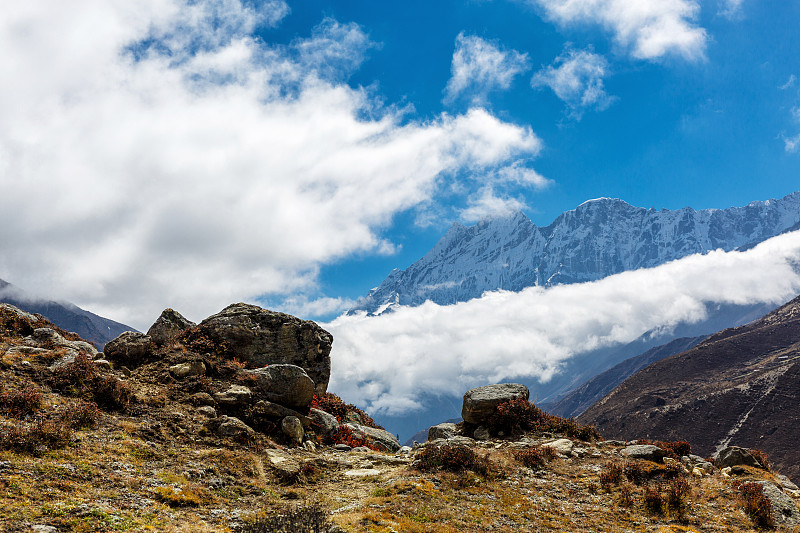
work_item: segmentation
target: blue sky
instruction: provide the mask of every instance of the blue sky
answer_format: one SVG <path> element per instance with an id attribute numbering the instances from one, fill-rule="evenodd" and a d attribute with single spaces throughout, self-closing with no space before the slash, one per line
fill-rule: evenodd
<path id="1" fill-rule="evenodd" d="M 368 86 L 388 102 L 414 106 L 412 117 L 432 118 L 443 112 L 461 113 L 474 104 L 466 87 L 464 96 L 447 100 L 446 86 L 453 75 L 453 59 L 460 35 L 482 40 L 504 53 L 526 54 L 524 65 L 507 86 L 489 91 L 480 103 L 501 119 L 531 127 L 544 146 L 530 165 L 551 182 L 544 188 L 516 187 L 502 192 L 521 201 L 523 210 L 538 225 L 548 225 L 558 214 L 594 197 L 619 197 L 634 205 L 659 209 L 722 208 L 785 195 L 797 189 L 800 158 L 790 140 L 800 132 L 797 110 L 800 103 L 800 53 L 800 5 L 792 2 L 763 3 L 745 0 L 737 3 L 723 1 L 683 2 L 698 9 L 683 19 L 688 29 L 704 31 L 706 37 L 688 50 L 669 46 L 653 57 L 637 57 L 631 45 L 620 44 L 614 32 L 595 22 L 554 23 L 540 4 L 508 1 L 471 1 L 407 2 L 401 11 L 384 3 L 317 1 L 293 7 L 293 12 L 279 28 L 265 33 L 265 39 L 289 40 L 308 33 L 324 16 L 359 24 L 375 44 L 360 69 L 348 80 L 350 84 Z M 361 256 L 322 267 L 320 280 L 323 292 L 356 299 L 367 288 L 378 284 L 393 267 L 403 268 L 424 254 L 453 220 L 463 220 L 464 199 L 441 197 L 447 208 L 431 225 L 414 224 L 414 213 L 399 213 L 385 235 L 403 247 L 395 256 Z M 532 88 L 532 77 L 571 52 L 585 52 L 603 58 L 601 82 L 607 103 L 582 105 L 561 100 L 548 86 Z"/>
<path id="2" fill-rule="evenodd" d="M 455 220 L 469 225 L 481 217 L 519 208 L 541 226 L 591 197 L 619 197 L 637 206 L 661 208 L 725 208 L 796 191 L 800 157 L 800 67 L 797 3 L 738 0 L 481 0 L 391 3 L 324 0 L 146 0 L 133 9 L 125 2 L 35 0 L 2 7 L 0 106 L 0 180 L 5 194 L 0 199 L 0 276 L 28 290 L 67 300 L 144 329 L 164 307 L 175 307 L 197 321 L 234 300 L 256 301 L 310 318 L 330 319 L 396 268 L 403 268 L 424 254 Z"/>

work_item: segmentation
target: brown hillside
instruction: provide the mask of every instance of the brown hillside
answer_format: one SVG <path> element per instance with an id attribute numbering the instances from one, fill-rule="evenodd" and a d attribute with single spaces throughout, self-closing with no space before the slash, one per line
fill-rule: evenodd
<path id="1" fill-rule="evenodd" d="M 628 379 L 579 417 L 580 422 L 595 424 L 600 432 L 610 438 L 625 438 L 643 437 L 668 441 L 678 437 L 691 441 L 696 453 L 707 456 L 730 443 L 764 450 L 783 473 L 796 480 L 800 478 L 800 450 L 797 446 L 800 424 L 800 297 L 748 325 L 719 332 L 690 350 L 654 363 Z"/>

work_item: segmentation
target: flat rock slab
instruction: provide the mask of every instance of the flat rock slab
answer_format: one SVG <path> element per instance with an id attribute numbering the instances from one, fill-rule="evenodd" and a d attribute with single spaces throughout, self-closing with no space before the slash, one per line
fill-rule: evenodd
<path id="1" fill-rule="evenodd" d="M 264 453 L 269 465 L 279 473 L 285 476 L 292 476 L 298 474 L 300 470 L 300 464 L 289 454 L 283 451 L 275 449 L 267 449 Z"/>
<path id="2" fill-rule="evenodd" d="M 529 396 L 529 390 L 525 385 L 509 383 L 511 384 L 497 384 L 480 387 L 468 391 L 464 394 L 462 409 L 462 417 L 464 421 L 473 424 L 480 424 L 488 420 L 494 413 L 497 406 L 502 403 L 511 400 L 521 398 L 528 402 Z"/>
<path id="3" fill-rule="evenodd" d="M 559 439 L 549 442 L 543 444 L 540 446 L 551 448 L 558 453 L 564 455 L 569 456 L 573 453 L 574 443 L 569 439 L 563 438 L 565 439 Z"/>
<path id="4" fill-rule="evenodd" d="M 382 474 L 382 471 L 377 469 L 371 468 L 364 469 L 354 469 L 346 471 L 344 475 L 348 477 L 360 478 L 365 477 L 378 476 Z"/>
<path id="5" fill-rule="evenodd" d="M 621 450 L 621 454 L 632 459 L 641 459 L 656 462 L 661 462 L 667 453 L 664 450 L 654 445 L 631 445 Z"/>

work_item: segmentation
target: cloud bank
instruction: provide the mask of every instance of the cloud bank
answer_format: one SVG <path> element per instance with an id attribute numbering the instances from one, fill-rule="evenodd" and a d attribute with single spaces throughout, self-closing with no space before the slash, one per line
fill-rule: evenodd
<path id="1" fill-rule="evenodd" d="M 704 29 L 693 24 L 701 8 L 696 0 L 526 0 L 530 3 L 541 7 L 549 18 L 563 26 L 568 26 L 583 23 L 599 24 L 612 33 L 617 44 L 630 51 L 631 55 L 640 59 L 654 59 L 670 54 L 676 54 L 690 60 L 696 60 L 704 57 L 708 36 Z"/>
<path id="2" fill-rule="evenodd" d="M 287 294 L 314 286 L 320 264 L 355 253 L 389 253 L 394 247 L 380 235 L 396 213 L 433 201 L 437 191 L 465 173 L 500 177 L 504 168 L 536 154 L 542 144 L 530 128 L 506 123 L 481 109 L 419 121 L 402 109 L 384 105 L 369 90 L 348 85 L 345 80 L 378 47 L 359 26 L 326 18 L 308 35 L 285 45 L 269 44 L 256 35 L 260 28 L 276 26 L 290 11 L 283 0 L 255 3 L 236 0 L 145 0 L 141 2 L 81 0 L 70 2 L 31 0 L 3 10 L 0 26 L 0 116 L 0 277 L 53 298 L 66 299 L 139 328 L 147 328 L 164 307 L 174 307 L 196 321 L 232 302 L 268 293 Z M 461 186 L 465 198 L 487 183 Z"/>
<path id="3" fill-rule="evenodd" d="M 421 408 L 418 399 L 423 393 L 457 397 L 469 388 L 503 380 L 531 379 L 548 380 L 559 370 L 559 365 L 572 356 L 601 347 L 630 342 L 652 329 L 703 320 L 707 303 L 745 304 L 764 303 L 779 305 L 800 293 L 800 231 L 773 238 L 746 252 L 716 252 L 692 256 L 654 268 L 623 273 L 595 282 L 546 288 L 533 287 L 519 292 L 493 292 L 471 301 L 445 307 L 431 303 L 375 317 L 343 316 L 323 326 L 334 334 L 331 390 L 375 413 L 398 415 Z"/>

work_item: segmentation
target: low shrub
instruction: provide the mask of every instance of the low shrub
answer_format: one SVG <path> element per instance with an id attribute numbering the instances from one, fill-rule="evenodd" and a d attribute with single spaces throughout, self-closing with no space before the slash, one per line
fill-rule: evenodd
<path id="1" fill-rule="evenodd" d="M 612 485 L 618 485 L 623 479 L 623 468 L 618 462 L 607 462 L 600 474 L 600 483 L 603 488 L 608 491 Z"/>
<path id="2" fill-rule="evenodd" d="M 332 533 L 340 530 L 329 520 L 329 514 L 316 504 L 302 506 L 288 510 L 266 517 L 261 517 L 243 525 L 239 531 L 243 533 Z"/>
<path id="3" fill-rule="evenodd" d="M 4 390 L 0 390 L 0 413 L 13 418 L 23 418 L 27 416 L 35 414 L 42 406 L 43 402 L 43 393 L 37 388 L 30 386 L 19 390 L 14 390 L 10 391 Z"/>
<path id="4" fill-rule="evenodd" d="M 78 429 L 90 427 L 96 427 L 101 413 L 96 403 L 81 400 L 77 400 L 69 403 L 62 408 L 62 417 L 65 423 L 74 429 Z"/>
<path id="5" fill-rule="evenodd" d="M 649 473 L 639 461 L 630 461 L 624 465 L 623 471 L 627 480 L 637 485 L 643 485 L 649 478 Z"/>
<path id="6" fill-rule="evenodd" d="M 633 490 L 631 485 L 627 483 L 623 483 L 620 487 L 619 500 L 620 505 L 624 507 L 632 507 L 634 504 Z"/>
<path id="7" fill-rule="evenodd" d="M 477 454 L 472 448 L 458 444 L 444 444 L 437 446 L 429 445 L 419 452 L 413 465 L 417 470 L 429 472 L 442 470 L 456 473 L 468 470 L 481 475 L 488 475 L 491 469 L 488 458 Z"/>
<path id="8" fill-rule="evenodd" d="M 663 514 L 665 506 L 665 499 L 661 491 L 658 487 L 651 487 L 649 486 L 644 488 L 642 499 L 645 509 L 656 514 Z"/>
<path id="9" fill-rule="evenodd" d="M 172 507 L 197 507 L 205 500 L 201 496 L 200 491 L 200 487 L 192 486 L 185 486 L 181 488 L 165 487 L 158 487 L 155 489 L 156 497 L 158 500 Z"/>
<path id="10" fill-rule="evenodd" d="M 519 462 L 529 468 L 541 468 L 547 462 L 551 461 L 557 457 L 557 453 L 552 447 L 546 447 L 539 446 L 535 447 L 528 447 L 517 450 L 513 453 L 514 458 Z"/>
<path id="11" fill-rule="evenodd" d="M 745 511 L 751 519 L 757 528 L 766 529 L 772 528 L 775 524 L 772 514 L 772 506 L 769 500 L 763 492 L 763 487 L 760 483 L 746 482 L 734 485 L 734 488 L 737 489 Z"/>
<path id="12" fill-rule="evenodd" d="M 376 451 L 381 450 L 378 446 L 369 442 L 368 440 L 357 435 L 347 425 L 343 424 L 339 426 L 338 430 L 329 436 L 329 440 L 334 444 L 344 444 L 350 446 L 351 448 L 362 447 L 367 447 Z"/>
<path id="13" fill-rule="evenodd" d="M 72 429 L 61 420 L 53 420 L 43 417 L 37 417 L 31 422 L 21 422 L 0 427 L 0 448 L 13 451 L 38 455 L 50 449 L 61 448 L 69 444 L 73 435 Z"/>
<path id="14" fill-rule="evenodd" d="M 653 441 L 645 439 L 639 439 L 638 444 L 647 444 L 654 445 L 662 449 L 666 452 L 666 456 L 675 459 L 679 459 L 684 456 L 687 456 L 691 454 L 691 445 L 686 441 Z"/>
<path id="15" fill-rule="evenodd" d="M 748 451 L 762 466 L 766 470 L 771 472 L 772 471 L 770 463 L 766 454 L 762 451 L 758 449 L 748 449 Z"/>
<path id="16" fill-rule="evenodd" d="M 493 415 L 489 418 L 488 427 L 490 433 L 497 435 L 501 433 L 505 435 L 512 435 L 529 431 L 550 432 L 562 434 L 568 437 L 588 441 L 599 439 L 598 431 L 592 426 L 578 424 L 574 419 L 566 419 L 544 412 L 533 404 L 521 398 L 518 398 L 501 403 L 496 407 Z"/>
<path id="17" fill-rule="evenodd" d="M 348 422 L 348 413 L 354 413 L 358 415 L 363 425 L 379 429 L 383 429 L 366 413 L 355 405 L 344 402 L 341 398 L 334 394 L 329 392 L 315 394 L 312 400 L 310 407 L 315 408 L 335 416 L 340 424 Z"/>
<path id="18" fill-rule="evenodd" d="M 81 354 L 76 357 L 74 361 L 57 369 L 51 381 L 53 388 L 71 396 L 82 397 L 87 399 L 91 398 L 96 404 L 107 409 L 121 410 L 127 407 L 132 397 L 132 390 L 128 384 L 110 375 L 101 374 L 91 359 L 85 355 Z"/>
<path id="19" fill-rule="evenodd" d="M 673 479 L 667 484 L 667 505 L 670 510 L 676 514 L 678 518 L 683 518 L 688 507 L 687 499 L 691 492 L 691 487 L 686 479 L 682 477 Z"/>

